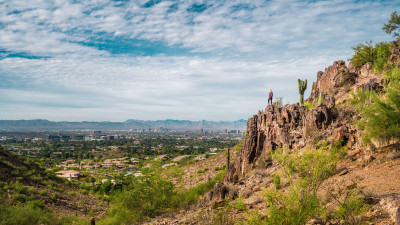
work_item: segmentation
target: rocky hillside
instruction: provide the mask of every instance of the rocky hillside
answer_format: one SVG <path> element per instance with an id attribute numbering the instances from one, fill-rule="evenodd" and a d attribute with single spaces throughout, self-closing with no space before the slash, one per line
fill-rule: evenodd
<path id="1" fill-rule="evenodd" d="M 262 161 L 268 161 L 272 152 L 279 148 L 284 149 L 290 152 L 295 150 L 302 151 L 319 148 L 323 141 L 330 144 L 340 142 L 347 151 L 348 158 L 357 161 L 353 162 L 345 161 L 338 165 L 338 170 L 342 173 L 326 180 L 323 186 L 327 192 L 329 186 L 338 189 L 345 184 L 339 182 L 344 182 L 348 185 L 354 181 L 359 190 L 366 190 L 376 213 L 369 213 L 375 215 L 379 212 L 378 221 L 382 220 L 380 224 L 389 224 L 394 222 L 397 210 L 400 205 L 400 187 L 398 183 L 400 166 L 398 157 L 400 156 L 398 145 L 380 146 L 372 151 L 370 147 L 366 147 L 361 144 L 361 130 L 353 123 L 359 116 L 348 101 L 351 97 L 351 91 L 359 89 L 366 91 L 382 90 L 384 74 L 375 74 L 371 63 L 367 63 L 360 68 L 347 67 L 344 61 L 335 61 L 331 66 L 317 73 L 317 81 L 313 83 L 311 94 L 304 106 L 296 104 L 279 107 L 275 104 L 267 106 L 264 111 L 260 111 L 248 120 L 245 143 L 224 179 L 226 184 L 234 184 L 231 189 L 236 191 L 238 186 L 247 186 L 248 182 L 253 186 L 258 185 L 268 185 L 272 180 L 265 181 L 265 172 L 276 170 L 271 162 L 263 172 L 264 176 L 254 178 L 254 171 Z M 399 46 L 395 43 L 389 60 L 399 67 Z M 264 181 L 254 182 L 263 178 Z M 251 182 L 248 177 L 253 177 Z"/>
<path id="2" fill-rule="evenodd" d="M 352 67 L 351 65 L 347 66 L 344 61 L 336 61 L 324 71 L 317 71 L 317 81 L 312 84 L 312 88 L 310 96 L 306 101 L 305 107 L 298 104 L 288 105 L 279 108 L 277 104 L 269 105 L 263 111 L 259 111 L 256 115 L 248 119 L 245 145 L 237 158 L 232 168 L 231 167 L 225 181 L 231 181 L 236 173 L 240 177 L 244 176 L 258 159 L 264 157 L 277 148 L 297 149 L 301 149 L 305 147 L 314 147 L 319 140 L 327 140 L 331 142 L 343 140 L 349 149 L 356 150 L 361 148 L 360 130 L 352 124 L 358 115 L 356 114 L 348 101 L 351 97 L 351 92 L 360 89 L 364 91 L 373 91 L 382 90 L 384 74 L 375 74 L 371 61 L 359 68 Z M 393 48 L 389 57 L 390 63 L 400 68 L 400 48 L 397 42 L 393 42 Z"/>
<path id="3" fill-rule="evenodd" d="M 35 202 L 40 205 L 41 209 L 47 212 L 44 208 L 48 208 L 57 215 L 72 216 L 86 216 L 92 214 L 99 218 L 107 212 L 107 202 L 96 198 L 88 194 L 87 191 L 80 190 L 77 186 L 70 183 L 67 180 L 56 177 L 54 172 L 46 171 L 28 159 L 23 159 L 7 151 L 0 146 L 0 204 L 4 206 L 9 206 L 21 204 L 27 204 L 30 202 Z"/>
<path id="4" fill-rule="evenodd" d="M 351 102 L 352 92 L 360 88 L 363 92 L 384 90 L 384 74 L 376 73 L 371 62 L 359 67 L 346 66 L 345 61 L 335 61 L 331 66 L 317 73 L 317 80 L 313 83 L 311 94 L 303 106 L 298 104 L 286 105 L 279 108 L 277 104 L 269 105 L 264 109 L 248 119 L 246 135 L 243 147 L 237 154 L 224 178 L 224 182 L 216 184 L 213 190 L 205 196 L 196 206 L 172 216 L 157 220 L 156 224 L 185 224 L 234 224 L 238 221 L 254 224 L 260 222 L 268 224 L 280 219 L 282 224 L 394 224 L 399 213 L 400 199 L 400 150 L 398 144 L 389 143 L 366 146 L 362 144 L 362 130 L 354 124 L 361 116 L 355 109 Z M 400 49 L 397 42 L 393 42 L 388 63 L 400 68 Z M 296 222 L 285 220 L 297 213 L 306 215 L 313 201 L 317 202 L 315 206 L 323 211 L 313 212 Z M 308 203 L 302 206 L 302 201 Z M 307 182 L 312 185 L 307 187 Z"/>

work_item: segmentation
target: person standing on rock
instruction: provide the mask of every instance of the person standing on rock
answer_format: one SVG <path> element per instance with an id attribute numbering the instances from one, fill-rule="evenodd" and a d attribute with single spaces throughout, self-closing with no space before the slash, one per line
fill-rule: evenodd
<path id="1" fill-rule="evenodd" d="M 269 91 L 268 100 L 268 104 L 270 104 L 270 101 L 272 105 L 273 93 L 271 89 Z"/>

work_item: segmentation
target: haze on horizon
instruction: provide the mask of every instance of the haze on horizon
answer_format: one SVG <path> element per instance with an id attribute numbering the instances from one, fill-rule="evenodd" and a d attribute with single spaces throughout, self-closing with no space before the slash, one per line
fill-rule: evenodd
<path id="1" fill-rule="evenodd" d="M 175 119 L 182 120 L 192 120 L 233 121 L 247 118 L 266 106 L 268 89 L 273 89 L 275 97 L 283 97 L 283 103 L 295 103 L 299 99 L 297 78 L 308 79 L 308 87 L 304 97 L 308 97 L 317 72 L 332 64 L 336 60 L 346 60 L 352 56 L 352 46 L 370 40 L 376 42 L 392 40 L 381 28 L 393 11 L 400 8 L 400 1 L 357 1 L 353 0 L 309 1 L 292 0 L 288 1 L 195 1 L 139 0 L 135 1 L 91 0 L 80 2 L 70 0 L 60 1 L 30 0 L 0 1 L 0 119 L 14 120 L 23 119 L 46 119 L 56 121 L 124 121 L 128 119 L 151 120 Z"/>

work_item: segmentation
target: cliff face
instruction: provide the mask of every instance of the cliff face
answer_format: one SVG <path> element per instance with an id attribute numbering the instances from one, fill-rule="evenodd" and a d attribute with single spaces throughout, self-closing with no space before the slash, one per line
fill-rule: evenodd
<path id="1" fill-rule="evenodd" d="M 381 82 L 383 75 L 374 73 L 371 64 L 367 64 L 360 68 L 350 68 L 346 66 L 344 61 L 335 61 L 332 66 L 327 67 L 324 72 L 320 71 L 317 74 L 317 81 L 313 83 L 311 94 L 307 101 L 316 105 L 312 109 L 296 104 L 280 107 L 275 104 L 267 106 L 264 111 L 260 111 L 255 115 L 248 119 L 245 143 L 225 177 L 225 181 L 233 181 L 235 176 L 242 177 L 250 170 L 254 167 L 255 162 L 260 158 L 268 156 L 268 153 L 278 148 L 291 149 L 299 149 L 312 146 L 324 138 L 333 142 L 343 139 L 350 148 L 355 149 L 359 147 L 360 141 L 359 137 L 360 133 L 357 127 L 351 125 L 350 120 L 355 116 L 354 112 L 344 107 L 337 106 L 337 103 L 341 103 L 350 97 L 349 91 L 359 88 L 366 90 L 374 90 L 382 87 Z"/>

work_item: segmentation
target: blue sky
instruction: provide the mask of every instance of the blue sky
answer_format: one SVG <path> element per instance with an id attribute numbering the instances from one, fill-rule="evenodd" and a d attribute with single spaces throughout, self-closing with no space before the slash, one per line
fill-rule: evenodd
<path id="1" fill-rule="evenodd" d="M 46 119 L 58 121 L 123 121 L 129 119 L 157 120 L 162 119 L 176 119 L 228 121 L 248 118 L 266 106 L 267 89 L 271 88 L 277 97 L 283 97 L 284 104 L 298 102 L 297 78 L 308 79 L 307 98 L 318 70 L 323 70 L 337 60 L 348 60 L 352 55 L 351 47 L 359 43 L 370 40 L 374 42 L 388 41 L 392 38 L 381 30 L 383 23 L 387 22 L 392 12 L 400 9 L 400 1 L 357 1 L 343 0 L 321 1 L 281 0 L 263 1 L 216 1 L 113 0 L 0 0 L 0 119 Z"/>

